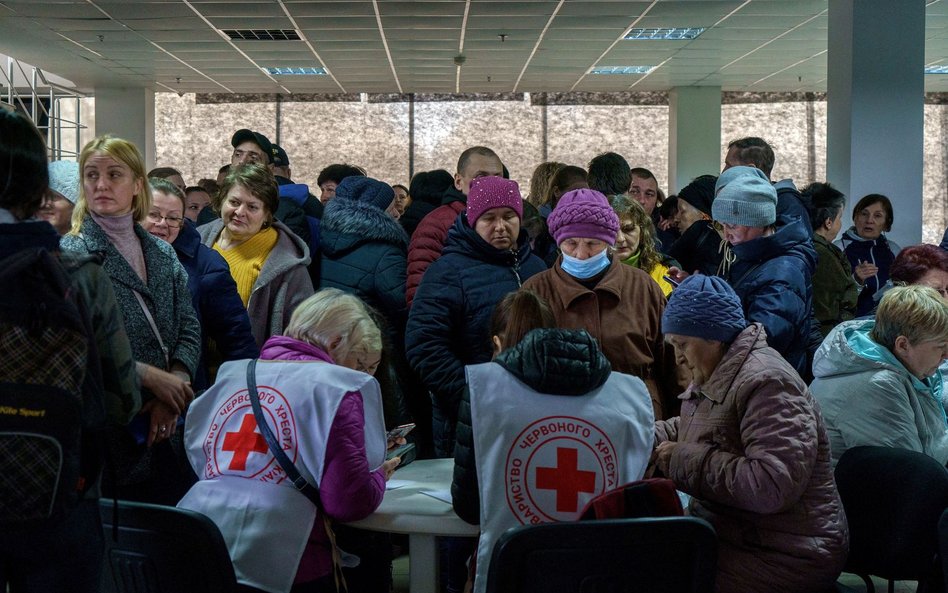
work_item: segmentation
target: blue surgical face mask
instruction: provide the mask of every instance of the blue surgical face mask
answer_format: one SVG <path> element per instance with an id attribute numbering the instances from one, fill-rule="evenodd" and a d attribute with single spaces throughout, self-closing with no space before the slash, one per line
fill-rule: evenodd
<path id="1" fill-rule="evenodd" d="M 563 253 L 561 266 L 564 271 L 571 276 L 578 279 L 587 279 L 597 275 L 605 269 L 611 264 L 611 258 L 609 254 L 609 248 L 607 247 L 601 252 L 584 260 L 575 258 Z"/>

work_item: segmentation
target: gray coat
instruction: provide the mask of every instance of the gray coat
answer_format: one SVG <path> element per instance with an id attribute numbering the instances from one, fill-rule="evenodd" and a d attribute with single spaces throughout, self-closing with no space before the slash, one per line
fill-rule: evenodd
<path id="1" fill-rule="evenodd" d="M 872 319 L 843 322 L 832 331 L 815 354 L 813 369 L 815 378 L 810 388 L 821 406 L 830 439 L 834 466 L 846 449 L 861 445 L 871 445 L 903 448 L 927 454 L 943 465 L 948 461 L 948 427 L 940 400 L 941 378 L 938 374 L 924 383 L 913 376 L 887 349 L 870 340 L 869 333 L 876 323 Z"/>
<path id="2" fill-rule="evenodd" d="M 311 261 L 307 244 L 281 222 L 274 221 L 273 226 L 279 234 L 277 242 L 264 263 L 254 284 L 247 307 L 252 331 L 258 347 L 262 347 L 270 336 L 282 334 L 296 306 L 314 293 L 313 285 L 306 267 Z M 218 219 L 198 228 L 203 243 L 212 249 L 223 228 L 223 221 Z"/>
<path id="3" fill-rule="evenodd" d="M 147 286 L 114 246 L 102 228 L 89 216 L 83 221 L 79 235 L 66 235 L 61 240 L 62 251 L 84 254 L 101 253 L 104 258 L 102 266 L 110 277 L 135 360 L 167 370 L 164 354 L 134 292 L 140 293 L 154 320 L 168 354 L 169 363 L 180 362 L 193 378 L 201 351 L 200 327 L 191 303 L 191 297 L 187 284 L 188 276 L 170 245 L 150 235 L 139 225 L 135 224 L 135 232 L 141 244 L 147 273 Z"/>

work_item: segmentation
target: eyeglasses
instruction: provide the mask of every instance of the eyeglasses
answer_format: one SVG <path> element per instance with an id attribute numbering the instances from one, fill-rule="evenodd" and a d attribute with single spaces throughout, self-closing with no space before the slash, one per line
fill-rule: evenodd
<path id="1" fill-rule="evenodd" d="M 174 228 L 180 228 L 183 221 L 183 217 L 171 216 L 165 216 L 156 211 L 148 212 L 147 218 L 152 222 L 156 224 L 164 220 L 169 227 Z"/>

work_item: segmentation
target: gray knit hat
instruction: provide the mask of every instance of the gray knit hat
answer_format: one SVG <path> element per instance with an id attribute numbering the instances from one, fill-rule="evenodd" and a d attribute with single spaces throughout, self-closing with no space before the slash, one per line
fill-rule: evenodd
<path id="1" fill-rule="evenodd" d="M 62 195 L 74 205 L 78 199 L 80 180 L 78 163 L 74 161 L 53 161 L 48 164 L 49 188 L 50 189 Z"/>
<path id="2" fill-rule="evenodd" d="M 739 297 L 725 280 L 718 277 L 695 274 L 685 279 L 670 295 L 662 317 L 662 334 L 674 334 L 714 340 L 729 344 L 748 326 Z"/>
<path id="3" fill-rule="evenodd" d="M 758 168 L 745 166 L 729 167 L 716 181 L 716 194 L 712 206 L 712 218 L 721 223 L 754 227 L 766 227 L 775 223 L 776 217 L 777 194 L 769 179 Z"/>

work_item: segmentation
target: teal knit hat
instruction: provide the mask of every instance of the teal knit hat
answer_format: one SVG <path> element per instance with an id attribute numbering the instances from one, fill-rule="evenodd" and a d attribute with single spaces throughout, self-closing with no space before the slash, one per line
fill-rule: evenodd
<path id="1" fill-rule="evenodd" d="M 715 186 L 716 196 L 712 205 L 712 218 L 720 223 L 753 227 L 766 227 L 775 223 L 777 198 L 776 191 L 767 176 L 756 167 L 737 166 L 726 169 L 718 179 Z"/>

